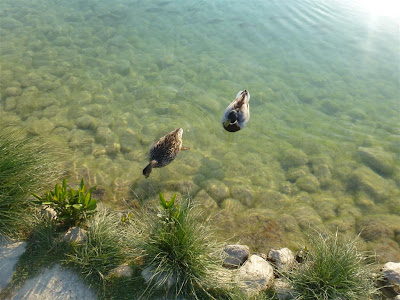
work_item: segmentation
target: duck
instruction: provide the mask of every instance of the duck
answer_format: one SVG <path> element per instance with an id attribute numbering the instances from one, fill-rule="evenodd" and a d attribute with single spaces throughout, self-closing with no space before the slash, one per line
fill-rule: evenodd
<path id="1" fill-rule="evenodd" d="M 143 170 L 143 175 L 148 178 L 153 168 L 160 168 L 165 166 L 171 163 L 176 157 L 181 150 L 188 150 L 190 147 L 182 147 L 182 142 L 183 128 L 178 128 L 176 129 L 157 140 L 150 149 L 149 154 L 149 163 Z"/>
<path id="2" fill-rule="evenodd" d="M 235 99 L 225 110 L 222 118 L 222 122 L 224 129 L 230 132 L 235 132 L 240 130 L 244 128 L 248 122 L 250 117 L 249 102 L 250 98 L 250 94 L 248 90 L 242 90 L 237 94 Z"/>

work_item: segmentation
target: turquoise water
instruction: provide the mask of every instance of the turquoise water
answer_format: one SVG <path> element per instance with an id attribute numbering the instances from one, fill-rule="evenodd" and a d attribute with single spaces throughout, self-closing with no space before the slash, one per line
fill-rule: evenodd
<path id="1" fill-rule="evenodd" d="M 351 234 L 359 233 L 363 228 L 362 241 L 367 249 L 375 249 L 384 259 L 400 259 L 400 109 L 399 60 L 400 46 L 399 23 L 395 16 L 380 14 L 360 2 L 350 1 L 216 1 L 44 1 L 5 0 L 0 2 L 0 123 L 16 123 L 27 129 L 28 134 L 48 136 L 68 151 L 67 170 L 71 181 L 84 177 L 87 184 L 99 186 L 101 200 L 117 208 L 147 204 L 161 191 L 167 194 L 178 192 L 179 197 L 192 196 L 213 219 L 220 234 L 250 245 L 254 251 L 265 251 L 270 247 L 286 246 L 299 247 L 302 242 L 301 234 L 311 226 Z M 184 128 L 183 141 L 191 150 L 180 153 L 172 164 L 153 171 L 149 179 L 144 178 L 142 170 L 148 162 L 148 150 L 156 140 L 177 127 Z M 243 88 L 250 91 L 251 118 L 246 128 L 236 133 L 227 133 L 220 123 L 223 110 Z"/>

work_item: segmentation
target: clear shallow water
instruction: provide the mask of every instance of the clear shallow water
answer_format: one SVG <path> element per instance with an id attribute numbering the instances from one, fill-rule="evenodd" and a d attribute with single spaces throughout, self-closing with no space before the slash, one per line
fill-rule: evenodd
<path id="1" fill-rule="evenodd" d="M 104 201 L 116 207 L 150 202 L 159 190 L 196 198 L 207 214 L 218 213 L 215 223 L 224 236 L 232 236 L 260 251 L 279 246 L 299 246 L 302 232 L 312 226 L 353 234 L 371 223 L 363 237 L 366 246 L 375 249 L 389 259 L 400 259 L 400 188 L 399 153 L 400 142 L 399 99 L 399 23 L 392 17 L 375 16 L 359 3 L 342 1 L 253 1 L 249 5 L 242 1 L 192 1 L 112 1 L 1 1 L 0 6 L 0 123 L 17 123 L 27 128 L 28 134 L 49 136 L 71 151 L 68 167 L 71 181 L 81 177 L 105 191 Z M 184 127 L 184 144 L 192 149 L 181 153 L 171 165 L 153 172 L 147 181 L 141 173 L 147 162 L 148 151 L 153 142 L 176 127 Z M 225 132 L 220 123 L 224 109 L 241 89 L 249 89 L 251 117 L 246 129 L 234 134 Z"/>

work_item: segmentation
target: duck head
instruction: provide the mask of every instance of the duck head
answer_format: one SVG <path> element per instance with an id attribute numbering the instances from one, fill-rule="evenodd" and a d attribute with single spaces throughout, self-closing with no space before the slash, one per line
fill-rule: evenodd
<path id="1" fill-rule="evenodd" d="M 228 118 L 223 124 L 224 127 L 226 128 L 231 124 L 235 123 L 237 120 L 237 112 L 236 110 L 232 110 L 229 114 L 227 118 Z"/>

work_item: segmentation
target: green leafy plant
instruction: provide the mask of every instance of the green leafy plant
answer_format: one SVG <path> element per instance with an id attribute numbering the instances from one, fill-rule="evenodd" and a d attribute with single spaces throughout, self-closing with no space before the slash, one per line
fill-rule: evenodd
<path id="1" fill-rule="evenodd" d="M 62 185 L 56 184 L 54 191 L 47 191 L 43 197 L 36 194 L 32 195 L 39 200 L 36 203 L 53 208 L 55 210 L 57 217 L 57 221 L 62 229 L 68 228 L 72 226 L 77 226 L 83 223 L 87 218 L 95 213 L 97 205 L 97 200 L 92 197 L 92 193 L 95 187 L 90 188 L 87 192 L 83 179 L 77 189 L 73 189 L 72 187 L 67 187 L 66 179 L 64 179 Z"/>

